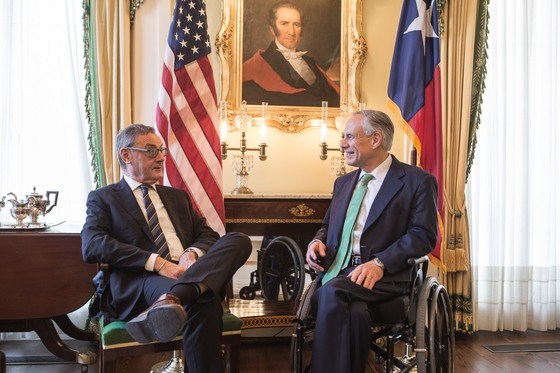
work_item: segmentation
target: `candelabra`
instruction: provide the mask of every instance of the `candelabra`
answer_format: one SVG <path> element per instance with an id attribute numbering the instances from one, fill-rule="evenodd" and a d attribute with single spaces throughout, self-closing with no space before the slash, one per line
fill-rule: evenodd
<path id="1" fill-rule="evenodd" d="M 331 156 L 331 162 L 330 173 L 338 177 L 339 176 L 346 174 L 346 169 L 345 165 L 346 161 L 343 149 L 339 147 L 337 148 L 329 148 L 326 141 L 326 135 L 328 119 L 328 102 L 324 101 L 322 103 L 321 141 L 320 148 L 321 148 L 320 157 L 321 160 L 326 160 L 328 157 L 328 151 L 336 151 L 340 152 L 340 156 Z M 335 125 L 339 133 L 343 132 L 345 124 L 348 118 L 346 108 L 342 105 L 340 115 L 335 118 Z"/>
<path id="2" fill-rule="evenodd" d="M 248 187 L 248 177 L 252 170 L 253 166 L 253 157 L 244 153 L 254 151 L 259 151 L 259 158 L 262 162 L 267 159 L 266 150 L 267 145 L 265 141 L 267 128 L 266 125 L 267 117 L 268 103 L 263 102 L 261 106 L 261 117 L 256 119 L 261 122 L 260 131 L 260 143 L 257 148 L 247 148 L 246 133 L 251 126 L 253 119 L 247 112 L 247 105 L 245 101 L 242 102 L 240 112 L 234 119 L 234 123 L 241 133 L 240 144 L 238 148 L 231 148 L 226 141 L 228 129 L 227 106 L 226 101 L 222 100 L 220 103 L 219 110 L 221 143 L 222 159 L 225 160 L 228 155 L 228 151 L 233 150 L 240 151 L 240 154 L 234 156 L 232 164 L 233 169 L 236 176 L 236 188 L 230 193 L 235 194 L 253 194 L 252 190 Z"/>

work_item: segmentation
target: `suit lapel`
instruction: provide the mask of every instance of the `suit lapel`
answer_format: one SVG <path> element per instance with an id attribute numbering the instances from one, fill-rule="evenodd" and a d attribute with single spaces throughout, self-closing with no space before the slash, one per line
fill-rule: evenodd
<path id="1" fill-rule="evenodd" d="M 373 202 L 364 227 L 364 231 L 370 227 L 379 217 L 396 193 L 405 185 L 401 179 L 405 174 L 398 160 L 391 155 L 393 158 L 391 166 L 379 191 Z"/>
<path id="2" fill-rule="evenodd" d="M 115 191 L 116 195 L 115 199 L 121 206 L 123 210 L 128 212 L 142 229 L 145 233 L 149 239 L 153 241 L 151 232 L 147 223 L 146 219 L 143 214 L 133 193 L 129 186 L 123 178 L 117 185 Z"/>
<path id="3" fill-rule="evenodd" d="M 334 211 L 338 212 L 331 215 L 333 217 L 333 221 L 329 223 L 332 227 L 337 227 L 337 236 L 340 240 L 340 235 L 341 235 L 347 210 L 354 190 L 359 177 L 360 171 L 356 170 L 354 175 L 346 180 L 345 184 L 341 185 L 341 189 L 337 193 L 340 197 L 336 201 L 331 207 Z"/>

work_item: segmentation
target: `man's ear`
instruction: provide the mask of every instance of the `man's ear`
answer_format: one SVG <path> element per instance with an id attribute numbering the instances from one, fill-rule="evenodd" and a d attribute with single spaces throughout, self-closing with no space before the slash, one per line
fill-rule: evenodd
<path id="1" fill-rule="evenodd" d="M 372 144 L 372 148 L 375 149 L 381 146 L 382 142 L 382 136 L 380 132 L 376 131 L 374 131 L 371 137 Z"/>
<path id="2" fill-rule="evenodd" d="M 269 29 L 273 37 L 276 37 L 275 31 L 273 27 L 269 25 Z"/>
<path id="3" fill-rule="evenodd" d="M 123 161 L 125 164 L 129 164 L 131 163 L 130 154 L 131 154 L 129 149 L 127 148 L 122 148 L 120 151 L 120 156 Z"/>

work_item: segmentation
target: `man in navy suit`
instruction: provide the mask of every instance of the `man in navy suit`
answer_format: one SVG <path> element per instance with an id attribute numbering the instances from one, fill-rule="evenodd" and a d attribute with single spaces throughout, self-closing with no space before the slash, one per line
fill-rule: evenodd
<path id="1" fill-rule="evenodd" d="M 349 261 L 333 274 L 334 278 L 323 282 L 314 295 L 316 310 L 316 325 L 311 366 L 313 372 L 364 372 L 367 364 L 371 332 L 372 318 L 368 305 L 387 300 L 410 292 L 411 269 L 407 264 L 407 258 L 424 256 L 435 247 L 437 235 L 437 183 L 433 176 L 417 167 L 402 163 L 389 153 L 394 135 L 394 127 L 389 117 L 383 111 L 365 110 L 354 113 L 347 122 L 341 142 L 348 164 L 360 168 L 335 180 L 332 200 L 321 227 L 307 249 L 306 259 L 311 269 L 315 270 L 323 281 L 338 251 L 348 208 L 352 197 L 362 176 L 370 173 L 373 177 L 369 182 L 354 227 L 350 228 Z"/>
<path id="2" fill-rule="evenodd" d="M 219 372 L 224 370 L 221 360 L 220 342 L 222 326 L 222 311 L 221 300 L 225 294 L 225 287 L 235 273 L 245 262 L 251 251 L 251 244 L 248 237 L 240 233 L 230 233 L 220 237 L 194 209 L 189 197 L 184 191 L 156 184 L 162 179 L 166 150 L 161 139 L 152 127 L 136 124 L 123 129 L 117 136 L 116 149 L 124 176 L 120 182 L 90 192 L 87 202 L 87 217 L 81 234 L 83 259 L 89 263 L 107 263 L 110 267 L 110 277 L 102 291 L 100 308 L 107 321 L 127 320 L 127 330 L 137 342 L 169 341 L 183 331 L 183 344 L 189 372 Z"/>
<path id="3" fill-rule="evenodd" d="M 330 79 L 307 52 L 303 52 L 296 49 L 300 41 L 303 28 L 302 11 L 299 7 L 290 1 L 280 1 L 272 6 L 269 12 L 269 30 L 275 38 L 266 50 L 258 50 L 253 56 L 243 63 L 243 74 L 242 97 L 249 104 L 261 104 L 261 102 L 267 102 L 272 105 L 307 106 L 321 106 L 321 101 L 328 101 L 330 106 L 339 106 L 340 98 L 338 85 Z"/>

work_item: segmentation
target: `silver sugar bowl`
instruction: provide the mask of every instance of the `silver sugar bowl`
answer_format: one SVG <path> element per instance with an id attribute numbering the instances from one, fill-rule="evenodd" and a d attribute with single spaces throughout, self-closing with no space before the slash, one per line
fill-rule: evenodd
<path id="1" fill-rule="evenodd" d="M 23 227 L 23 220 L 30 214 L 30 210 L 28 206 L 28 202 L 25 200 L 19 200 L 15 194 L 10 192 L 6 195 L 11 195 L 15 198 L 8 200 L 8 202 L 12 203 L 12 207 L 10 210 L 12 217 L 16 219 L 17 223 L 16 227 Z"/>

